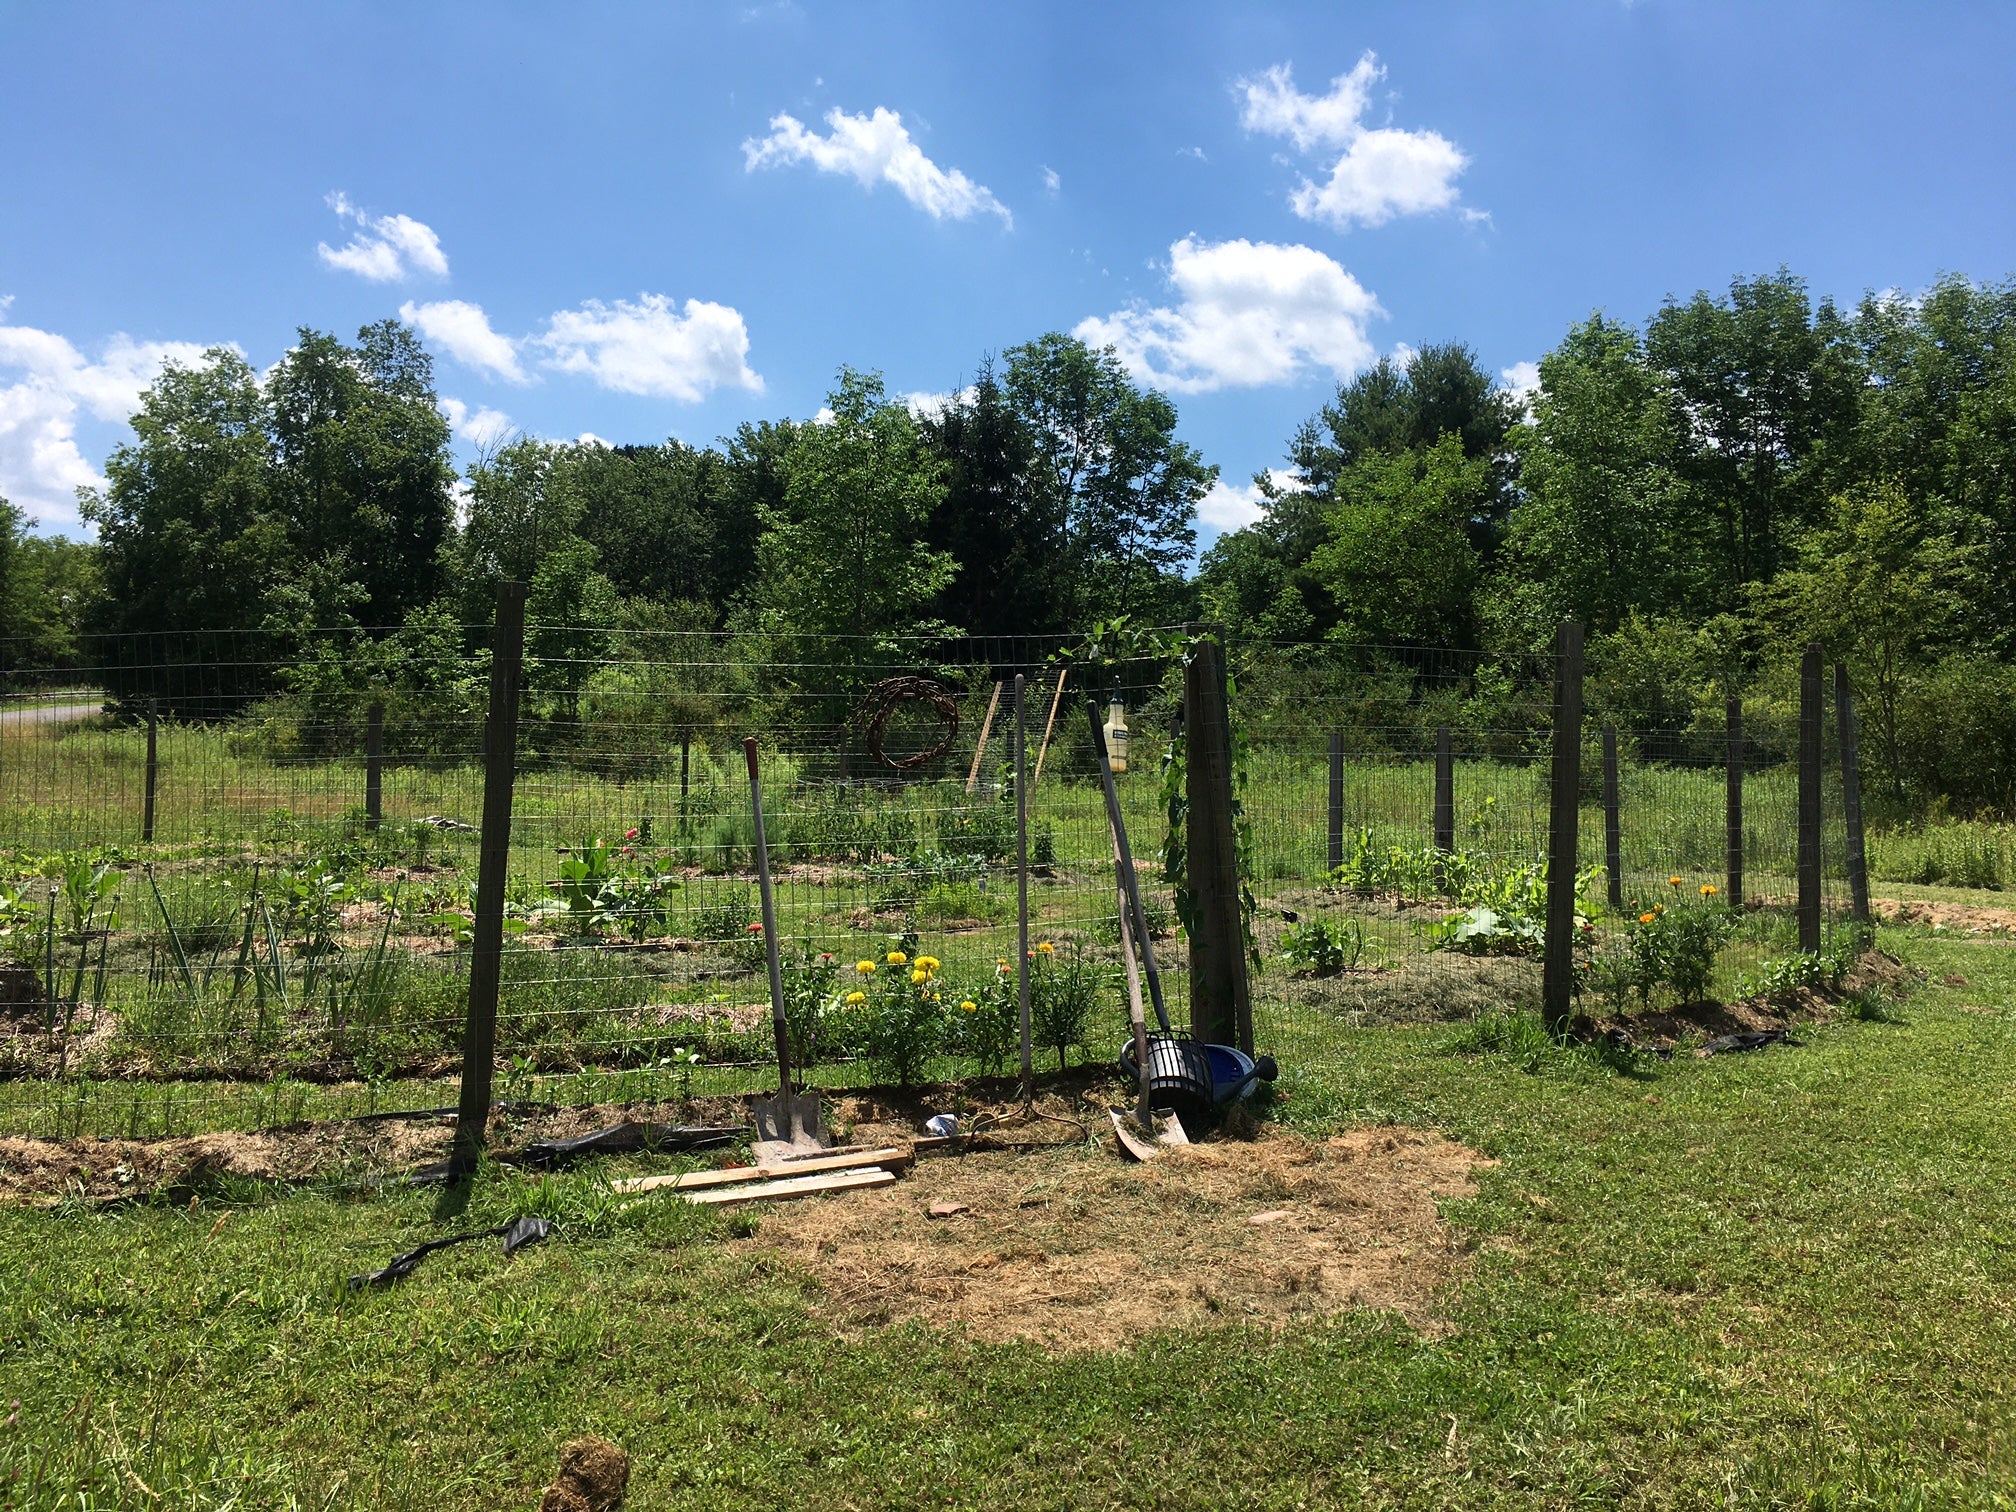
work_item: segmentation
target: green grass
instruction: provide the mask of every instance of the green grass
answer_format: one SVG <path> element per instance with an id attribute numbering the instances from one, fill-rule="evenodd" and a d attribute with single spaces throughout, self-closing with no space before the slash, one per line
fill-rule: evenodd
<path id="1" fill-rule="evenodd" d="M 1444 1300 L 1454 1332 L 1428 1341 L 1390 1317 L 1357 1313 L 1272 1336 L 1239 1329 L 1146 1338 L 1135 1354 L 1055 1356 L 908 1325 L 843 1342 L 810 1316 L 791 1272 L 726 1250 L 718 1221 L 656 1203 L 613 1214 L 593 1172 L 538 1183 L 500 1173 L 479 1185 L 470 1221 L 538 1209 L 562 1218 L 556 1240 L 507 1264 L 487 1245 L 442 1253 L 391 1293 L 347 1296 L 340 1279 L 439 1229 L 423 1193 L 218 1191 L 198 1207 L 0 1213 L 0 1381 L 20 1412 L 0 1433 L 0 1498 L 22 1506 L 467 1508 L 532 1505 L 565 1437 L 599 1430 L 633 1453 L 632 1509 L 787 1504 L 828 1507 L 2007 1506 L 2016 1477 L 2016 1217 L 2016 954 L 2005 944 L 1896 933 L 1883 939 L 1933 976 L 1965 975 L 1967 988 L 1924 987 L 1881 1020 L 1814 1026 L 1804 1048 L 1722 1059 L 1619 1063 L 1539 1045 L 1517 1030 L 1343 1029 L 1302 1037 L 1286 1075 L 1284 1117 L 1309 1133 L 1387 1121 L 1440 1129 L 1495 1158 L 1474 1198 L 1445 1206 L 1472 1258 L 1469 1278 Z"/>

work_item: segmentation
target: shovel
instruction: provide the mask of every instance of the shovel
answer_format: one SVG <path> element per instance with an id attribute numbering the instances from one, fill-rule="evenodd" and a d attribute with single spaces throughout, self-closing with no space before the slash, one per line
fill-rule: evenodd
<path id="1" fill-rule="evenodd" d="M 1149 1066 L 1148 1042 L 1141 988 L 1142 973 L 1136 959 L 1137 927 L 1158 1022 L 1167 1032 L 1168 1022 L 1151 943 L 1146 931 L 1129 846 L 1096 702 L 1088 702 L 1093 730 L 1093 742 L 1103 783 L 1115 862 L 1120 943 L 1127 978 L 1131 1033 L 1137 1069 Z M 1150 1078 L 1144 1068 L 1138 1076 L 1139 1098 L 1132 1112 L 1116 1108 L 1108 1110 L 1122 1151 L 1135 1160 L 1151 1160 L 1162 1147 L 1190 1143 L 1181 1123 L 1174 1115 L 1151 1107 Z"/>
<path id="2" fill-rule="evenodd" d="M 751 1145 L 758 1164 L 815 1153 L 827 1146 L 817 1091 L 793 1092 L 789 1045 L 782 984 L 780 950 L 761 798 L 757 741 L 749 736 L 744 742 L 751 791 L 762 920 L 780 1082 L 777 1097 L 756 1101 L 751 1110 L 757 1136 Z"/>

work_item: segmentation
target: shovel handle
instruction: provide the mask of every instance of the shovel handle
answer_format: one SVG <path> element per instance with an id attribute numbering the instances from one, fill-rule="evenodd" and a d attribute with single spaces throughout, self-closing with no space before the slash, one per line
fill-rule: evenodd
<path id="1" fill-rule="evenodd" d="M 753 737 L 745 737 L 744 748 L 750 779 L 755 848 L 774 1031 L 779 1067 L 781 1094 L 788 1099 L 791 1089 L 789 1046 L 782 987 L 780 951 L 761 797 L 757 740 Z"/>

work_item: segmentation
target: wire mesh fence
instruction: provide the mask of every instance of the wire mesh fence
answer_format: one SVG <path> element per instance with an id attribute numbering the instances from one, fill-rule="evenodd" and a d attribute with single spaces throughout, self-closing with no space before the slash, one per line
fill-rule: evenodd
<path id="1" fill-rule="evenodd" d="M 757 649 L 728 635 L 535 625 L 528 636 L 524 715 L 510 734 L 485 730 L 483 631 L 465 631 L 389 670 L 359 635 L 165 637 L 89 644 L 64 684 L 8 694 L 0 711 L 0 845 L 11 865 L 0 895 L 0 1133 L 153 1134 L 440 1107 L 453 1102 L 468 984 L 485 751 L 503 737 L 517 750 L 497 1037 L 500 1098 L 581 1103 L 660 1101 L 757 1089 L 775 1076 L 742 737 L 759 738 L 793 1056 L 813 1084 L 847 1086 L 1012 1075 L 1020 1066 L 1014 734 L 1026 735 L 1031 993 L 1037 1069 L 1111 1059 L 1126 1034 L 1115 875 L 1091 729 L 1124 709 L 1127 769 L 1118 781 L 1173 1020 L 1189 1022 L 1189 955 L 1176 888 L 1159 866 L 1172 809 L 1163 764 L 1181 730 L 1182 643 L 1156 639 L 1088 660 L 1076 639 L 886 641 Z M 1283 1056 L 1351 1021 L 1443 1019 L 1537 1000 L 1548 847 L 1553 658 L 1242 643 L 1229 654 L 1243 869 L 1251 894 L 1255 1040 Z M 1580 834 L 1585 1004 L 1631 989 L 1630 922 L 1708 907 L 1726 885 L 1724 745 L 1653 710 L 1607 706 L 1589 721 Z M 1760 962 L 1794 948 L 1795 721 L 1761 701 L 1744 728 L 1744 910 L 1703 988 L 1731 996 Z M 1617 901 L 1610 903 L 1600 724 L 1619 725 Z M 1839 803 L 1829 801 L 1828 877 L 1840 875 Z"/>

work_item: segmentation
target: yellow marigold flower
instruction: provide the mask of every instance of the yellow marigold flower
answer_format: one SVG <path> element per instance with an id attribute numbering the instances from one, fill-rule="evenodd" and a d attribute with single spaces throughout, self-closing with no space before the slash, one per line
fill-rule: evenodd
<path id="1" fill-rule="evenodd" d="M 1006 958 L 997 958 L 997 967 L 1004 968 L 1009 964 Z"/>
<path id="2" fill-rule="evenodd" d="M 921 985 L 929 980 L 930 973 L 920 967 L 912 971 L 910 978 L 913 985 Z"/>
<path id="3" fill-rule="evenodd" d="M 1036 948 L 1038 952 L 1047 955 L 1054 954 L 1055 948 L 1053 943 L 1046 941 L 1038 944 Z"/>
<path id="4" fill-rule="evenodd" d="M 901 965 L 906 964 L 908 959 L 903 951 L 889 951 L 885 958 L 887 963 L 893 965 Z"/>
<path id="5" fill-rule="evenodd" d="M 852 1005 L 857 1005 L 866 1001 L 866 996 L 864 992 L 857 990 L 848 993 L 845 998 L 845 1002 Z"/>
<path id="6" fill-rule="evenodd" d="M 935 973 L 940 969 L 941 963 L 937 958 L 927 955 L 917 957 L 916 965 L 928 973 Z"/>
<path id="7" fill-rule="evenodd" d="M 1681 887 L 1684 879 L 1680 876 L 1677 875 L 1669 877 L 1669 884 L 1675 888 Z"/>
<path id="8" fill-rule="evenodd" d="M 935 1003 L 940 1001 L 941 996 L 938 992 L 929 993 L 929 1000 Z"/>
<path id="9" fill-rule="evenodd" d="M 873 974 L 877 969 L 877 964 L 872 960 L 864 959 L 857 962 L 855 968 L 858 973 L 864 975 Z"/>
<path id="10" fill-rule="evenodd" d="M 1717 892 L 1717 888 L 1711 884 L 1703 884 L 1699 890 L 1699 895 L 1705 898 L 1715 896 Z"/>
<path id="11" fill-rule="evenodd" d="M 1663 915 L 1667 907 L 1663 904 L 1655 904 L 1653 908 L 1653 913 Z"/>
<path id="12" fill-rule="evenodd" d="M 1653 922 L 1656 916 L 1654 913 L 1648 912 L 1639 916 L 1639 922 L 1642 924 L 1649 924 Z"/>
<path id="13" fill-rule="evenodd" d="M 961 1000 L 960 1008 L 967 1013 L 971 1013 L 977 1011 L 977 1004 L 971 999 Z"/>

